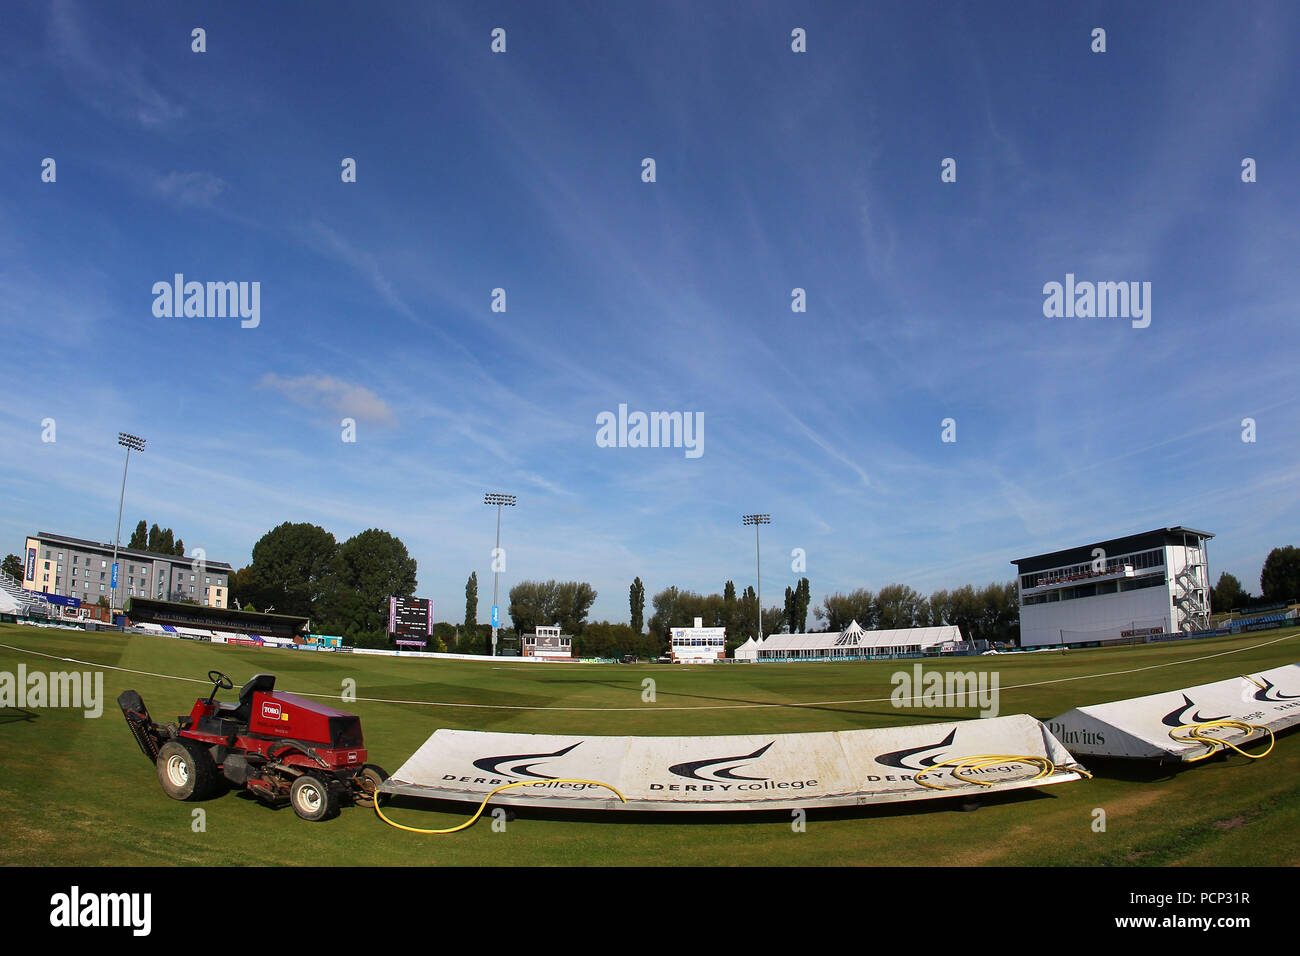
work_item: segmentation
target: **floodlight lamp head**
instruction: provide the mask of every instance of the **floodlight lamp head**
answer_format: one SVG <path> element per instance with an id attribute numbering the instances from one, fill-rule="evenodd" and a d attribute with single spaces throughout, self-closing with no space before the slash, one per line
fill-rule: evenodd
<path id="1" fill-rule="evenodd" d="M 131 450 L 142 451 L 145 445 L 146 440 L 140 437 L 127 433 L 119 432 L 118 440 L 118 444 Z"/>

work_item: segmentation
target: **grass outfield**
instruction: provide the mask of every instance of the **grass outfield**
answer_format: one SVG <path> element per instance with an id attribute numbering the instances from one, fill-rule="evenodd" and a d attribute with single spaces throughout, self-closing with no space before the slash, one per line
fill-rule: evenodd
<path id="1" fill-rule="evenodd" d="M 1236 755 L 1178 769 L 1085 761 L 1097 779 L 992 796 L 976 813 L 960 813 L 949 800 L 846 810 L 809 810 L 805 833 L 793 832 L 788 813 L 674 816 L 524 812 L 500 834 L 485 821 L 452 836 L 419 836 L 387 827 L 369 810 L 347 807 L 331 822 L 313 824 L 234 792 L 195 805 L 168 800 L 130 735 L 115 701 L 122 689 L 135 688 L 160 722 L 188 712 L 204 684 L 105 670 L 103 716 L 92 720 L 73 710 L 0 711 L 0 863 L 40 865 L 934 865 L 1298 865 L 1300 857 L 1300 733 L 1283 734 L 1270 756 L 1255 762 Z M 889 704 L 890 675 L 914 662 L 673 667 L 462 662 L 294 652 L 195 643 L 165 638 L 0 625 L 0 643 L 88 663 L 197 678 L 216 668 L 239 684 L 258 671 L 276 673 L 280 691 L 339 695 L 346 677 L 355 680 L 357 697 L 488 705 L 461 707 L 359 701 L 338 705 L 361 716 L 370 759 L 393 772 L 436 728 L 565 733 L 668 735 L 829 731 L 978 717 L 974 709 L 896 709 Z M 945 668 L 998 671 L 1002 714 L 1027 712 L 1043 720 L 1077 706 L 1179 688 L 1300 661 L 1300 631 L 1292 629 L 1192 642 L 945 661 Z M 414 826 L 445 827 L 465 820 L 466 811 L 429 810 L 427 803 L 399 802 L 391 815 Z M 0 671 L 87 669 L 0 647 Z M 656 679 L 657 701 L 641 700 L 643 678 Z M 206 810 L 206 833 L 192 832 L 192 810 Z M 1093 832 L 1094 809 L 1106 810 L 1106 832 Z"/>

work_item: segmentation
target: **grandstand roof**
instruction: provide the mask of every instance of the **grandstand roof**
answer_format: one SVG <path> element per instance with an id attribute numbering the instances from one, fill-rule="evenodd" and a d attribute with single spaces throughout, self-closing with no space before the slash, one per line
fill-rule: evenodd
<path id="1" fill-rule="evenodd" d="M 132 596 L 127 599 L 124 606 L 125 613 L 132 623 L 149 622 L 168 625 L 213 629 L 220 628 L 240 632 L 277 635 L 304 634 L 308 632 L 309 618 L 300 616 L 265 613 L 207 606 Z"/>
<path id="2" fill-rule="evenodd" d="M 113 543 L 102 543 L 49 532 L 41 532 L 33 537 L 49 542 L 57 542 L 89 549 L 113 551 Z M 162 559 L 174 562 L 191 562 L 191 558 L 183 555 L 167 554 L 118 546 L 118 554 L 151 559 Z M 226 563 L 204 559 L 204 563 L 207 568 L 234 572 L 232 566 Z"/>
<path id="3" fill-rule="evenodd" d="M 1214 537 L 1212 533 L 1182 526 L 1172 526 L 1134 534 L 1048 553 L 1016 559 L 1009 562 L 1018 566 L 1020 573 L 1030 573 L 1057 567 L 1086 563 L 1093 560 L 1092 549 L 1101 547 L 1108 556 L 1112 556 L 1161 547 L 1172 540 L 1180 541 L 1184 535 L 1206 539 Z"/>

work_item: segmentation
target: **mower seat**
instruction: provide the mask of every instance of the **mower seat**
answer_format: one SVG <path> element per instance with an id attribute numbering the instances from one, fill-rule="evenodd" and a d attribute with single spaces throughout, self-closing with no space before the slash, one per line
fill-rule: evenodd
<path id="1" fill-rule="evenodd" d="M 251 718 L 253 695 L 257 692 L 269 693 L 273 691 L 276 679 L 274 675 L 263 673 L 253 676 L 240 690 L 238 702 L 223 702 L 219 705 L 222 717 L 243 723 L 247 723 Z"/>

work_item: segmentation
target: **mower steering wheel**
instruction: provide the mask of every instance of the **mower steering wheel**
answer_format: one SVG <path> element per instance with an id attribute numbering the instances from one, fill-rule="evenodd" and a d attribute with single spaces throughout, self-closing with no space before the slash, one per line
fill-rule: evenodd
<path id="1" fill-rule="evenodd" d="M 211 704 L 215 698 L 216 693 L 218 689 L 233 689 L 233 682 L 229 677 L 220 672 L 215 670 L 208 671 L 208 680 L 213 681 L 213 689 L 208 699 L 208 703 Z"/>

